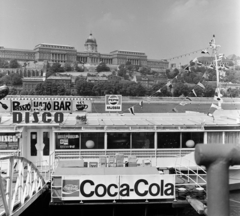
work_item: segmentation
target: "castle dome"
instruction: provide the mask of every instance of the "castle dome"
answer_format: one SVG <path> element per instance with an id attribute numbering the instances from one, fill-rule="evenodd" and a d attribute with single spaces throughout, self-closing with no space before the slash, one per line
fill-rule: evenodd
<path id="1" fill-rule="evenodd" d="M 92 35 L 92 33 L 90 33 L 90 34 L 86 41 L 84 45 L 85 46 L 85 50 L 88 52 L 97 52 L 97 44 L 96 40 Z"/>
<path id="2" fill-rule="evenodd" d="M 96 43 L 96 39 L 92 36 L 92 34 L 91 32 L 88 38 L 87 37 L 86 43 Z"/>

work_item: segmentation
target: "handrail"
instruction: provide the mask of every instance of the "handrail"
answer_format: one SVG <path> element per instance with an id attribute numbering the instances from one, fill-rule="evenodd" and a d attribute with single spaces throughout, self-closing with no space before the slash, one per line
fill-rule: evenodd
<path id="1" fill-rule="evenodd" d="M 199 177 L 202 180 L 204 185 L 206 184 L 206 180 L 199 174 L 199 169 L 203 171 L 205 173 L 202 175 L 206 175 L 206 171 L 201 167 L 195 164 L 193 166 L 197 168 L 197 172 L 194 170 L 190 168 L 190 166 L 192 163 L 192 161 L 186 158 L 182 157 L 178 155 L 176 156 L 175 167 L 174 167 L 176 175 L 185 176 L 188 178 L 188 184 L 184 184 L 184 185 L 189 185 L 190 179 L 191 181 L 191 182 L 201 188 L 203 187 L 199 184 L 198 179 Z M 187 174 L 186 174 L 182 172 L 182 168 L 186 168 L 187 170 Z M 182 161 L 186 161 L 188 165 L 188 166 L 182 164 Z M 196 176 L 196 182 L 193 178 L 189 177 L 192 176 L 192 175 Z M 194 174 L 190 174 L 191 171 Z M 178 162 L 179 160 L 180 158 L 180 162 Z M 179 185 L 183 185 L 183 184 L 179 184 Z M 205 189 L 204 190 L 205 192 Z"/>
<path id="2" fill-rule="evenodd" d="M 24 161 L 25 162 L 31 165 L 34 170 L 35 171 L 36 171 L 38 175 L 39 175 L 43 182 L 45 182 L 43 177 L 41 175 L 39 171 L 35 165 L 30 161 L 27 159 L 23 157 L 15 156 L 8 156 L 0 158 L 0 162 L 1 160 L 5 160 L 13 158 L 15 161 L 15 159 Z"/>
<path id="3" fill-rule="evenodd" d="M 32 162 L 27 159 L 23 157 L 16 156 L 8 156 L 0 158 L 0 161 L 9 160 L 8 165 L 7 174 L 4 174 L 4 177 L 0 172 L 0 192 L 3 202 L 5 213 L 7 216 L 14 214 L 14 211 L 17 211 L 23 207 L 25 203 L 29 201 L 32 198 L 36 197 L 35 195 L 39 195 L 39 191 L 44 188 L 45 182 L 43 177 L 37 168 Z M 13 185 L 13 181 L 15 181 L 15 177 L 14 172 L 17 176 L 15 186 Z M 13 210 L 17 202 L 18 204 L 18 209 Z M 4 182 L 7 182 L 5 191 Z"/>

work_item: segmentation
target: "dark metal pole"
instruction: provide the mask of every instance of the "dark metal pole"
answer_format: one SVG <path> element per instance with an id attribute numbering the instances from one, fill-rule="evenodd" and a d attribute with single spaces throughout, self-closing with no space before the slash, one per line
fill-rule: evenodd
<path id="1" fill-rule="evenodd" d="M 195 159 L 197 164 L 206 166 L 207 170 L 207 201 L 208 205 L 207 210 L 207 214 L 210 216 L 229 216 L 229 165 L 240 165 L 240 146 L 233 145 L 229 144 L 225 145 L 217 144 L 210 144 L 206 145 L 200 144 L 195 147 Z"/>

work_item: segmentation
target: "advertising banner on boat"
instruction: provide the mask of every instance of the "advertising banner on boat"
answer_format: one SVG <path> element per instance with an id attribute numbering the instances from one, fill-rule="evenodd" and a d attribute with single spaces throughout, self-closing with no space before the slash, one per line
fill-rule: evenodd
<path id="1" fill-rule="evenodd" d="M 0 150 L 17 150 L 19 147 L 19 143 L 18 138 L 15 133 L 0 133 Z"/>
<path id="2" fill-rule="evenodd" d="M 28 99 L 16 99 L 4 100 L 0 101 L 0 112 L 39 112 L 37 111 L 46 112 L 61 112 L 65 113 L 80 112 L 92 112 L 92 100 L 83 99 L 73 100 L 75 99 L 64 100 L 59 98 L 55 99 L 48 98 L 44 98 L 38 99 L 40 98 L 33 99 L 35 98 L 30 98 Z"/>
<path id="3" fill-rule="evenodd" d="M 73 180 L 69 179 L 65 179 L 63 180 L 62 191 L 62 197 L 66 198 L 64 199 L 70 198 L 70 200 L 74 197 L 79 198 L 80 194 L 78 193 L 80 193 L 79 188 L 80 184 L 79 179 L 75 179 Z"/>
<path id="4" fill-rule="evenodd" d="M 31 110 L 31 101 L 30 99 L 28 100 L 12 100 L 12 112 L 30 112 Z"/>
<path id="5" fill-rule="evenodd" d="M 72 112 L 91 112 L 92 110 L 92 102 L 89 100 L 73 100 L 72 103 Z"/>
<path id="6" fill-rule="evenodd" d="M 37 112 L 39 111 L 50 112 L 52 111 L 52 102 L 51 100 L 43 99 L 41 100 L 32 100 L 31 107 L 32 105 L 31 110 L 33 113 L 34 111 Z"/>
<path id="7" fill-rule="evenodd" d="M 84 175 L 80 177 L 74 176 L 67 176 L 68 180 L 63 181 L 62 193 L 65 196 L 62 196 L 62 200 L 122 200 L 159 199 L 174 199 L 175 195 L 175 175 L 159 175 L 155 174 L 153 175 L 90 175 Z"/>
<path id="8" fill-rule="evenodd" d="M 175 190 L 174 187 L 175 183 L 175 179 L 174 175 L 137 175 L 133 176 L 127 175 L 122 175 L 124 176 L 120 176 L 120 183 L 122 187 L 119 193 L 119 199 L 167 199 L 174 198 L 175 194 Z"/>
<path id="9" fill-rule="evenodd" d="M 122 95 L 105 95 L 105 111 L 109 112 L 116 111 L 122 111 Z"/>

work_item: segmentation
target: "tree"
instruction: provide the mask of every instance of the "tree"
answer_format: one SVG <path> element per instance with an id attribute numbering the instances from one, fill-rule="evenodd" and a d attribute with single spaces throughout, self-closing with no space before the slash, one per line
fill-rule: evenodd
<path id="1" fill-rule="evenodd" d="M 96 71 L 99 72 L 106 71 L 110 71 L 110 69 L 106 64 L 105 62 L 100 62 L 98 66 L 96 67 Z"/>
<path id="2" fill-rule="evenodd" d="M 179 71 L 176 67 L 175 69 L 171 71 L 170 69 L 166 69 L 166 72 L 167 78 L 172 79 L 177 76 L 178 73 L 179 75 Z"/>
<path id="3" fill-rule="evenodd" d="M 15 73 L 14 73 L 10 75 L 11 80 L 11 84 L 14 85 L 22 85 L 22 78 L 19 74 Z"/>
<path id="4" fill-rule="evenodd" d="M 120 67 L 118 71 L 118 76 L 124 77 L 125 76 L 126 76 L 127 71 L 124 67 Z"/>
<path id="5" fill-rule="evenodd" d="M 32 90 L 27 94 L 30 95 L 35 95 L 35 91 L 33 90 Z"/>
<path id="6" fill-rule="evenodd" d="M 204 89 L 197 85 L 191 90 L 194 90 L 198 98 L 199 97 L 203 97 L 204 95 Z M 193 92 L 194 91 L 188 91 L 191 93 L 187 95 L 189 96 L 194 97 L 196 97 Z"/>
<path id="7" fill-rule="evenodd" d="M 4 60 L 5 59 L 0 59 L 0 68 L 8 68 L 9 66 L 9 65 L 8 61 Z"/>
<path id="8" fill-rule="evenodd" d="M 0 80 L 0 84 L 10 85 L 11 83 L 11 77 L 8 75 L 4 75 Z"/>
<path id="9" fill-rule="evenodd" d="M 15 88 L 11 88 L 9 92 L 9 95 L 16 95 L 17 93 L 17 89 Z"/>
<path id="10" fill-rule="evenodd" d="M 37 84 L 37 86 L 35 87 L 35 91 L 36 95 L 43 95 L 45 90 L 45 87 L 43 83 L 41 83 Z"/>
<path id="11" fill-rule="evenodd" d="M 28 91 L 22 90 L 20 93 L 20 95 L 28 95 Z"/>
<path id="12" fill-rule="evenodd" d="M 212 86 L 204 83 L 205 88 L 203 92 L 204 93 L 204 97 L 213 97 L 215 92 L 215 88 Z"/>
<path id="13" fill-rule="evenodd" d="M 178 97 L 183 94 L 185 96 L 187 96 L 190 90 L 187 85 L 186 85 L 183 83 L 176 83 L 174 86 L 174 91 L 173 93 L 175 97 Z"/>
<path id="14" fill-rule="evenodd" d="M 85 96 L 90 96 L 94 95 L 93 91 L 92 91 L 94 84 L 86 81 L 84 80 L 79 79 L 78 81 L 77 79 L 76 86 L 76 90 L 78 95 Z"/>
<path id="15" fill-rule="evenodd" d="M 65 85 L 61 82 L 54 82 L 47 80 L 47 81 L 43 83 L 39 83 L 36 87 L 35 90 L 35 94 L 38 95 L 64 95 L 66 94 L 66 90 Z"/>
<path id="16" fill-rule="evenodd" d="M 73 69 L 71 65 L 71 64 L 66 62 L 64 65 L 64 70 L 70 72 L 68 71 L 73 71 Z"/>
<path id="17" fill-rule="evenodd" d="M 129 81 L 130 82 L 125 82 L 123 83 L 119 92 L 124 96 L 144 96 L 146 93 L 146 88 L 145 88 L 139 83 L 137 83 Z"/>
<path id="18" fill-rule="evenodd" d="M 149 67 L 143 66 L 139 68 L 139 73 L 140 71 L 141 75 L 146 76 L 147 74 L 151 74 L 151 69 Z"/>
<path id="19" fill-rule="evenodd" d="M 16 59 L 12 59 L 11 61 L 10 59 L 9 68 L 18 68 L 20 66 L 17 60 Z"/>
<path id="20" fill-rule="evenodd" d="M 47 77 L 48 77 L 57 72 L 64 72 L 65 71 L 63 67 L 62 67 L 60 63 L 54 62 L 56 63 L 52 63 L 54 64 L 50 67 L 49 68 L 47 72 Z"/>
<path id="21" fill-rule="evenodd" d="M 84 66 L 80 66 L 80 68 L 77 64 L 76 69 L 76 71 L 79 72 L 84 72 L 85 70 Z"/>
<path id="22" fill-rule="evenodd" d="M 0 72 L 0 78 L 1 78 L 6 75 L 6 72 Z"/>

